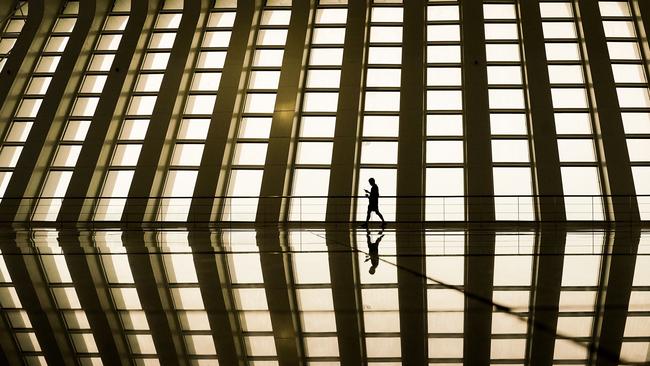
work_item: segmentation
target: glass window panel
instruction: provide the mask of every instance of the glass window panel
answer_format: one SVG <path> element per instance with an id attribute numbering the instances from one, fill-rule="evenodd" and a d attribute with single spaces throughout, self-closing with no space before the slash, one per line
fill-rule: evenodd
<path id="1" fill-rule="evenodd" d="M 399 130 L 399 117 L 395 116 L 364 116 L 363 127 L 363 136 L 368 137 L 397 137 Z"/>
<path id="2" fill-rule="evenodd" d="M 614 76 L 615 82 L 620 83 L 645 83 L 646 81 L 644 69 L 641 65 L 625 64 L 612 64 L 612 69 Z"/>
<path id="3" fill-rule="evenodd" d="M 598 169 L 595 167 L 561 167 L 564 194 L 569 195 L 601 195 L 599 180 Z"/>
<path id="4" fill-rule="evenodd" d="M 339 86 L 341 71 L 339 70 L 309 70 L 307 76 L 306 88 L 338 88 Z"/>
<path id="5" fill-rule="evenodd" d="M 302 118 L 300 124 L 300 137 L 334 137 L 335 125 L 336 121 L 335 117 L 316 117 L 306 116 Z M 270 130 L 270 123 L 269 128 Z"/>
<path id="6" fill-rule="evenodd" d="M 650 147 L 648 144 L 647 140 L 641 139 L 627 139 L 627 144 L 630 160 L 630 161 L 635 162 L 646 162 L 650 161 Z"/>
<path id="7" fill-rule="evenodd" d="M 369 141 L 363 141 L 361 149 L 361 164 L 397 164 L 397 142 Z"/>
<path id="8" fill-rule="evenodd" d="M 523 90 L 519 89 L 489 89 L 489 105 L 490 109 L 525 109 L 525 100 Z"/>
<path id="9" fill-rule="evenodd" d="M 635 32 L 634 23 L 630 21 L 622 21 L 619 20 L 615 21 L 603 21 L 603 26 L 606 37 L 610 38 L 621 37 L 625 38 L 628 37 L 633 38 L 636 36 Z"/>
<path id="10" fill-rule="evenodd" d="M 105 24 L 104 30 L 109 31 L 122 31 L 125 29 L 128 22 L 129 16 L 118 16 L 112 15 L 107 18 L 107 20 Z"/>
<path id="11" fill-rule="evenodd" d="M 373 7 L 371 11 L 371 22 L 390 22 L 401 23 L 403 20 L 403 9 L 396 7 Z"/>
<path id="12" fill-rule="evenodd" d="M 234 24 L 236 13 L 234 12 L 214 12 L 210 14 L 208 21 L 208 27 L 232 27 Z"/>
<path id="13" fill-rule="evenodd" d="M 170 54 L 166 52 L 158 52 L 154 53 L 147 53 L 144 60 L 141 68 L 144 70 L 164 70 L 166 67 L 169 60 Z"/>
<path id="14" fill-rule="evenodd" d="M 204 38 L 202 43 L 202 47 L 224 47 L 222 48 L 228 47 L 230 41 L 231 33 L 230 31 L 208 31 L 204 33 Z M 267 32 L 265 31 L 259 31 L 262 32 Z"/>
<path id="15" fill-rule="evenodd" d="M 22 146 L 4 146 L 0 151 L 0 167 L 15 167 L 21 154 L 22 150 Z"/>
<path id="16" fill-rule="evenodd" d="M 630 16 L 630 10 L 627 2 L 623 1 L 598 1 L 599 8 L 602 16 L 620 17 L 625 16 Z"/>
<path id="17" fill-rule="evenodd" d="M 428 136 L 463 136 L 463 120 L 462 115 L 458 114 L 459 115 L 428 115 L 426 125 Z"/>
<path id="18" fill-rule="evenodd" d="M 310 66 L 337 66 L 342 64 L 343 49 L 339 48 L 314 48 L 310 50 L 309 63 Z M 276 66 L 280 66 L 281 62 L 281 56 L 280 61 Z"/>
<path id="19" fill-rule="evenodd" d="M 487 66 L 488 79 L 488 83 L 496 85 L 501 84 L 522 84 L 522 79 L 520 66 Z"/>
<path id="20" fill-rule="evenodd" d="M 176 34 L 174 33 L 154 33 L 151 37 L 149 45 L 149 48 L 156 49 L 171 49 L 173 45 Z"/>
<path id="21" fill-rule="evenodd" d="M 460 41 L 460 25 L 427 25 L 427 41 L 434 42 L 456 42 Z"/>
<path id="22" fill-rule="evenodd" d="M 580 61 L 581 59 L 580 51 L 578 47 L 577 43 L 546 43 L 545 47 L 547 59 L 549 61 Z"/>
<path id="23" fill-rule="evenodd" d="M 366 85 L 369 87 L 400 87 L 401 83 L 401 69 L 368 69 L 367 74 Z"/>
<path id="24" fill-rule="evenodd" d="M 249 89 L 277 89 L 279 81 L 280 75 L 280 71 L 252 71 L 249 82 Z"/>
<path id="25" fill-rule="evenodd" d="M 400 92 L 366 92 L 365 97 L 365 105 L 364 107 L 366 111 L 399 111 L 400 97 Z"/>
<path id="26" fill-rule="evenodd" d="M 51 77 L 32 77 L 31 82 L 30 80 L 29 86 L 25 94 L 45 94 L 49 86 L 51 81 Z"/>
<path id="27" fill-rule="evenodd" d="M 329 8 L 323 9 L 316 9 L 316 18 L 315 22 L 318 24 L 345 24 L 347 19 L 347 9 Z"/>
<path id="28" fill-rule="evenodd" d="M 101 93 L 105 84 L 107 77 L 106 75 L 87 75 L 84 79 L 80 92 L 85 93 Z"/>
<path id="29" fill-rule="evenodd" d="M 495 195 L 532 195 L 531 180 L 531 175 L 530 168 L 524 167 L 493 167 L 494 181 L 494 189 Z"/>
<path id="30" fill-rule="evenodd" d="M 206 139 L 207 137 L 210 121 L 209 119 L 182 119 L 178 134 L 178 139 Z"/>
<path id="31" fill-rule="evenodd" d="M 234 154 L 233 164 L 240 165 L 264 165 L 266 159 L 267 143 L 238 143 L 235 150 L 235 156 Z"/>
<path id="32" fill-rule="evenodd" d="M 591 134 L 591 121 L 590 117 L 588 113 L 555 113 L 555 120 L 556 132 L 559 134 Z"/>
<path id="33" fill-rule="evenodd" d="M 640 59 L 640 54 L 638 46 L 636 42 L 607 42 L 607 45 L 610 57 L 613 60 L 622 60 L 631 59 L 636 60 Z"/>
<path id="34" fill-rule="evenodd" d="M 576 39 L 577 35 L 574 23 L 572 22 L 542 22 L 544 38 L 549 39 Z"/>
<path id="35" fill-rule="evenodd" d="M 514 5 L 508 4 L 483 4 L 484 19 L 516 19 L 516 10 Z"/>
<path id="36" fill-rule="evenodd" d="M 279 29 L 263 29 L 258 32 L 257 45 L 277 46 L 281 46 L 285 45 L 287 33 L 287 30 Z"/>
<path id="37" fill-rule="evenodd" d="M 437 45 L 433 46 L 427 46 L 427 63 L 460 63 L 461 59 L 461 53 L 460 46 L 446 45 Z M 369 54 L 369 61 L 372 54 L 372 49 Z M 399 58 L 399 62 L 395 63 L 401 63 L 401 52 Z"/>
<path id="38" fill-rule="evenodd" d="M 128 110 L 128 115 L 151 115 L 153 111 L 157 97 L 155 96 L 132 96 L 131 103 Z"/>
<path id="39" fill-rule="evenodd" d="M 370 30 L 370 43 L 402 43 L 402 34 L 403 32 L 402 27 L 392 26 L 393 27 L 385 26 L 373 26 Z"/>
<path id="40" fill-rule="evenodd" d="M 650 97 L 647 88 L 629 88 L 617 87 L 616 89 L 618 97 L 619 104 L 621 108 L 646 108 L 650 107 Z"/>
<path id="41" fill-rule="evenodd" d="M 226 52 L 221 51 L 204 51 L 200 52 L 198 61 L 196 66 L 198 69 L 213 68 L 223 68 L 225 62 Z"/>
<path id="42" fill-rule="evenodd" d="M 308 92 L 304 93 L 303 106 L 303 111 L 310 112 L 336 112 L 338 104 L 338 93 L 321 93 Z"/>
<path id="43" fill-rule="evenodd" d="M 6 141 L 11 142 L 25 142 L 31 129 L 33 122 L 15 122 L 11 124 L 11 128 L 6 138 Z"/>
<path id="44" fill-rule="evenodd" d="M 626 134 L 641 134 L 650 133 L 650 113 L 621 113 L 622 118 L 625 131 Z"/>
<path id="45" fill-rule="evenodd" d="M 291 14 L 291 10 L 263 10 L 260 25 L 289 25 Z"/>
<path id="46" fill-rule="evenodd" d="M 380 195 L 384 197 L 380 199 L 380 209 L 385 219 L 389 221 L 393 220 L 395 209 L 395 199 L 389 196 L 394 196 L 396 193 L 396 169 L 376 169 L 362 168 L 359 172 L 359 180 L 358 195 L 362 197 L 365 195 L 364 189 L 369 189 L 368 178 L 374 178 L 379 187 Z M 359 201 L 357 213 L 357 220 L 365 220 L 367 209 L 365 199 Z"/>
<path id="47" fill-rule="evenodd" d="M 427 168 L 426 172 L 426 196 L 462 196 L 464 193 L 464 173 L 462 168 Z"/>
<path id="48" fill-rule="evenodd" d="M 428 90 L 426 93 L 426 104 L 427 110 L 462 110 L 463 105 L 462 96 L 462 92 L 459 90 Z"/>
<path id="49" fill-rule="evenodd" d="M 38 112 L 40 108 L 41 102 L 42 104 L 42 99 L 23 99 L 16 113 L 16 117 L 34 118 Z"/>
<path id="50" fill-rule="evenodd" d="M 244 110 L 244 112 L 249 113 L 273 113 L 275 105 L 276 93 L 260 94 L 255 94 L 251 93 L 246 96 L 246 100 Z"/>
<path id="51" fill-rule="evenodd" d="M 81 145 L 61 145 L 58 149 L 54 160 L 52 164 L 55 166 L 62 166 L 73 167 L 76 163 L 78 158 L 81 151 Z"/>
<path id="52" fill-rule="evenodd" d="M 48 41 L 46 46 L 45 47 L 44 52 L 59 52 L 59 53 L 64 51 L 68 41 L 69 37 L 67 36 L 51 36 Z"/>
<path id="53" fill-rule="evenodd" d="M 39 60 L 38 64 L 35 71 L 38 72 L 51 73 L 55 72 L 56 69 L 60 60 L 60 56 L 42 56 Z M 95 71 L 100 67 L 96 64 L 102 65 L 107 63 L 109 64 L 105 66 L 107 71 L 110 66 L 112 59 L 113 55 L 94 55 L 90 66 L 90 70 Z M 107 59 L 111 59 L 109 63 Z"/>
<path id="54" fill-rule="evenodd" d="M 316 45 L 319 44 L 343 44 L 345 40 L 345 28 L 315 28 L 312 35 L 312 44 Z"/>
<path id="55" fill-rule="evenodd" d="M 187 99 L 184 113 L 189 114 L 212 114 L 216 100 L 216 95 L 190 95 Z"/>
<path id="56" fill-rule="evenodd" d="M 331 164 L 331 159 L 333 146 L 333 142 L 300 142 L 298 145 L 296 161 L 296 164 Z"/>
<path id="57" fill-rule="evenodd" d="M 487 61 L 520 61 L 520 53 L 519 46 L 515 44 L 485 44 L 486 50 Z"/>
<path id="58" fill-rule="evenodd" d="M 242 138 L 269 138 L 270 132 L 272 122 L 272 118 L 258 118 L 246 117 L 241 120 L 240 126 L 239 137 Z"/>
<path id="59" fill-rule="evenodd" d="M 522 113 L 492 113 L 490 116 L 490 123 L 491 133 L 494 135 L 527 135 L 527 124 L 526 115 Z"/>
<path id="60" fill-rule="evenodd" d="M 327 169 L 296 169 L 295 172 L 293 186 L 293 195 L 298 196 L 327 196 L 328 192 L 329 178 L 330 171 Z M 320 210 L 324 212 L 326 207 L 321 205 Z M 327 198 L 323 198 L 323 203 L 326 203 Z M 327 269 L 327 274 L 329 274 L 329 269 Z"/>
<path id="61" fill-rule="evenodd" d="M 427 86 L 462 86 L 462 72 L 460 67 L 456 67 L 454 68 L 427 68 Z"/>
<path id="62" fill-rule="evenodd" d="M 284 50 L 268 49 L 263 49 L 261 50 L 255 50 L 253 61 L 253 66 L 266 67 L 280 67 L 282 64 Z M 316 50 L 312 50 L 311 54 L 312 59 Z M 342 58 L 342 51 L 341 56 Z"/>
<path id="63" fill-rule="evenodd" d="M 493 162 L 529 162 L 529 157 L 528 140 L 498 140 L 492 140 L 491 144 L 492 148 L 492 158 Z"/>
<path id="64" fill-rule="evenodd" d="M 149 120 L 128 119 L 123 122 L 122 129 L 119 139 L 124 140 L 142 140 L 145 138 L 148 126 Z"/>
<path id="65" fill-rule="evenodd" d="M 200 164 L 203 151 L 203 144 L 176 144 L 172 157 L 171 162 L 172 165 L 187 166 L 199 166 Z"/>
<path id="66" fill-rule="evenodd" d="M 558 139 L 558 147 L 560 162 L 595 162 L 596 160 L 593 141 L 589 139 Z"/>
<path id="67" fill-rule="evenodd" d="M 567 84 L 571 83 L 574 84 L 583 84 L 584 82 L 582 67 L 579 65 L 548 65 L 549 79 L 550 83 Z"/>
<path id="68" fill-rule="evenodd" d="M 217 91 L 219 86 L 221 77 L 221 73 L 195 73 L 191 86 L 191 90 L 196 91 Z"/>
<path id="69" fill-rule="evenodd" d="M 566 3 L 540 2 L 540 11 L 542 18 L 569 18 L 573 17 L 573 13 L 571 3 L 568 2 Z"/>
<path id="70" fill-rule="evenodd" d="M 114 51 L 118 49 L 120 44 L 121 39 L 122 35 L 102 35 L 100 38 L 98 43 L 96 47 L 96 50 L 110 50 Z"/>
<path id="71" fill-rule="evenodd" d="M 586 90 L 581 88 L 552 88 L 551 90 L 553 105 L 554 108 L 588 108 Z"/>
<path id="72" fill-rule="evenodd" d="M 464 160 L 464 150 L 462 141 L 426 141 L 426 163 L 462 163 Z"/>
<path id="73" fill-rule="evenodd" d="M 450 21 L 459 20 L 459 7 L 455 5 L 447 6 L 439 5 L 434 6 L 427 6 L 427 21 Z"/>
<path id="74" fill-rule="evenodd" d="M 76 101 L 75 105 L 71 113 L 71 116 L 76 116 L 91 117 L 94 115 L 97 105 L 99 101 L 99 97 L 78 97 Z"/>
<path id="75" fill-rule="evenodd" d="M 115 166 L 135 166 L 137 163 L 142 145 L 138 144 L 120 144 L 116 146 L 115 150 L 111 164 Z"/>
<path id="76" fill-rule="evenodd" d="M 485 40 L 514 40 L 518 39 L 518 32 L 517 25 L 513 23 L 513 24 L 506 23 L 500 24 L 493 23 L 485 24 Z"/>

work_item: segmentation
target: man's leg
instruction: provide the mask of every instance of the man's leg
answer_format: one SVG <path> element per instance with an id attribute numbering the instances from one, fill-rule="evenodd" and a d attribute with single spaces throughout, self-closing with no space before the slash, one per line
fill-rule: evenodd
<path id="1" fill-rule="evenodd" d="M 382 221 L 382 223 L 385 223 L 385 221 L 382 215 L 379 211 L 379 210 L 374 211 L 376 212 L 376 213 Z"/>
<path id="2" fill-rule="evenodd" d="M 368 208 L 367 212 L 366 221 L 365 219 L 366 225 L 367 225 L 369 221 L 371 215 L 371 211 L 372 212 L 370 208 Z"/>

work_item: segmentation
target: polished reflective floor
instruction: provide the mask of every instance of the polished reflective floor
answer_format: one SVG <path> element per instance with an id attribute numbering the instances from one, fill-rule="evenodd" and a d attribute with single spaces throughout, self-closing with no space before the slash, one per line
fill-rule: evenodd
<path id="1" fill-rule="evenodd" d="M 263 227 L 123 229 L 3 229 L 1 242 L 0 285 L 2 364 L 15 365 L 320 365 L 478 365 L 483 364 L 598 365 L 649 364 L 650 355 L 650 232 L 641 227 L 519 226 L 496 226 L 492 225 L 447 227 L 397 226 L 361 228 L 345 226 L 314 227 Z"/>

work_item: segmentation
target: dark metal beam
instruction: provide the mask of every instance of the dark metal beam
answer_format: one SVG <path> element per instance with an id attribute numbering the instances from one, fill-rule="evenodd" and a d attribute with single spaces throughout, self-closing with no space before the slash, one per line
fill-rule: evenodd
<path id="1" fill-rule="evenodd" d="M 227 266 L 222 253 L 223 249 L 217 241 L 215 232 L 205 231 L 189 232 L 189 242 L 192 250 L 194 262 L 205 309 L 208 315 L 213 338 L 220 364 L 244 366 L 243 349 L 239 336 L 241 331 L 227 277 Z"/>
<path id="2" fill-rule="evenodd" d="M 266 158 L 260 192 L 256 221 L 265 222 L 276 222 L 284 219 L 287 201 L 281 196 L 287 196 L 292 167 L 290 162 L 295 151 L 295 139 L 302 97 L 301 93 L 305 70 L 304 65 L 306 61 L 310 36 L 311 24 L 313 20 L 312 12 L 315 5 L 315 0 L 292 1 L 292 9 L 276 98 Z"/>
<path id="3" fill-rule="evenodd" d="M 155 200 L 148 197 L 155 197 L 156 193 L 162 185 L 162 174 L 158 174 L 160 163 L 168 160 L 171 153 L 167 139 L 172 117 L 182 112 L 184 97 L 176 97 L 187 94 L 191 80 L 191 73 L 185 73 L 185 69 L 191 69 L 193 64 L 193 57 L 189 57 L 191 50 L 195 51 L 198 47 L 202 38 L 202 21 L 207 19 L 210 0 L 185 0 L 181 20 L 176 33 L 169 60 L 160 87 L 156 101 L 135 170 L 122 216 L 122 221 L 131 222 L 140 222 L 146 219 L 150 220 L 155 217 Z"/>
<path id="4" fill-rule="evenodd" d="M 59 243 L 65 256 L 66 263 L 82 308 L 87 316 L 103 364 L 130 365 L 129 350 L 128 344 L 120 325 L 120 320 L 112 305 L 110 291 L 102 273 L 102 267 L 100 255 L 95 249 L 91 237 L 93 233 L 83 233 L 75 230 L 59 232 Z"/>
<path id="5" fill-rule="evenodd" d="M 601 183 L 604 193 L 612 196 L 605 199 L 606 218 L 619 221 L 640 221 L 638 206 L 625 136 L 615 83 L 598 3 L 592 0 L 576 0 L 576 18 L 582 20 L 578 27 L 582 40 L 583 53 L 587 66 L 587 81 L 590 86 L 588 93 L 594 113 L 594 130 L 598 147 L 597 152 L 602 165 L 602 174 L 604 178 Z"/>
<path id="6" fill-rule="evenodd" d="M 134 230 L 123 233 L 122 239 L 128 255 L 129 263 L 141 305 L 145 313 L 159 358 L 162 365 L 188 365 L 184 350 L 184 345 L 179 326 L 175 317 L 173 302 L 164 282 L 163 270 L 158 262 L 158 253 L 150 253 L 149 243 L 153 243 L 154 232 L 145 232 Z"/>
<path id="7" fill-rule="evenodd" d="M 338 337 L 339 352 L 342 365 L 362 365 L 365 358 L 364 347 L 361 338 L 363 332 L 362 323 L 362 307 L 357 285 L 355 281 L 355 275 L 357 264 L 357 255 L 350 245 L 350 232 L 346 227 L 339 231 L 335 228 L 328 228 L 326 234 L 333 301 Z"/>
<path id="8" fill-rule="evenodd" d="M 360 125 L 360 108 L 363 79 L 363 71 L 366 48 L 367 21 L 369 16 L 368 0 L 356 0 L 348 3 L 348 10 L 341 73 L 332 158 L 328 194 L 326 220 L 330 222 L 349 222 L 353 217 L 352 209 L 354 192 L 354 183 L 357 175 L 355 165 L 358 150 L 357 143 Z"/>
<path id="9" fill-rule="evenodd" d="M 494 221 L 495 216 L 491 145 L 491 140 L 485 44 L 485 35 L 483 13 L 483 3 L 479 1 L 464 1 L 460 3 L 462 25 L 461 30 L 463 61 L 463 81 L 464 87 L 463 98 L 465 142 L 465 182 L 466 208 L 466 219 L 471 222 L 482 221 Z"/>
<path id="10" fill-rule="evenodd" d="M 129 90 L 133 90 L 136 76 L 131 70 L 137 69 L 144 52 L 147 40 L 156 18 L 157 11 L 160 0 L 140 0 L 132 2 L 130 15 L 107 79 L 80 154 L 84 158 L 79 160 L 75 167 L 71 181 L 75 183 L 69 185 L 58 216 L 56 221 L 85 221 L 92 218 L 93 197 L 99 194 L 103 177 L 102 173 L 106 166 L 110 151 L 108 147 L 117 136 L 119 123 L 122 117 L 128 100 Z"/>
<path id="11" fill-rule="evenodd" d="M 554 120 L 553 104 L 550 87 L 544 38 L 538 0 L 519 1 L 519 7 L 525 62 L 524 70 L 527 84 L 527 96 L 529 108 L 529 128 L 532 136 L 533 158 L 535 169 L 533 170 L 535 191 L 540 196 L 536 204 L 539 212 L 538 219 L 545 222 L 566 221 L 557 138 Z"/>
<path id="12" fill-rule="evenodd" d="M 243 100 L 243 91 L 245 87 L 245 72 L 248 72 L 250 61 L 253 57 L 255 26 L 258 22 L 262 0 L 253 0 L 238 3 L 235 21 L 232 29 L 231 38 L 223 68 L 217 94 L 217 98 L 212 115 L 197 178 L 189 214 L 190 220 L 196 222 L 207 222 L 216 220 L 221 200 L 213 196 L 223 194 L 226 178 L 225 167 L 230 159 L 228 147 L 234 139 L 236 132 L 237 121 L 240 115 L 239 108 Z"/>

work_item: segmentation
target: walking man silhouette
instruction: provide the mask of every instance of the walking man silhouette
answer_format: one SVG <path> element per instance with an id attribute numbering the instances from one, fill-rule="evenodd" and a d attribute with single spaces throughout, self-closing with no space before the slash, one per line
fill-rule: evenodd
<path id="1" fill-rule="evenodd" d="M 382 221 L 382 226 L 385 225 L 385 221 L 383 217 L 378 208 L 379 192 L 378 186 L 375 182 L 374 178 L 370 178 L 369 182 L 371 186 L 371 190 L 370 191 L 363 189 L 366 193 L 366 197 L 368 197 L 369 201 L 367 212 L 366 220 L 364 226 L 368 227 L 367 226 L 372 212 L 376 213 Z"/>

